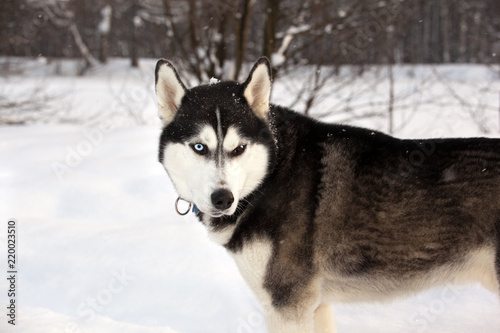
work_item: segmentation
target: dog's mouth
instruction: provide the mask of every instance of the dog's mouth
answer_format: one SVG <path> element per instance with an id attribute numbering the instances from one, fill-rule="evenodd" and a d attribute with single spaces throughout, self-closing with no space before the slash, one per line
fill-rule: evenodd
<path id="1" fill-rule="evenodd" d="M 235 211 L 235 209 L 231 208 L 233 207 L 221 210 L 220 210 L 213 207 L 208 208 L 210 209 L 206 209 L 200 208 L 199 211 L 206 215 L 207 215 L 213 218 L 220 218 L 225 216 L 229 216 L 233 215 Z"/>
<path id="2" fill-rule="evenodd" d="M 211 212 L 209 215 L 214 218 L 219 218 L 225 215 L 224 213 L 220 212 Z"/>
<path id="3" fill-rule="evenodd" d="M 196 214 L 197 215 L 200 213 L 202 213 L 209 216 L 213 218 L 219 218 L 225 216 L 229 216 L 233 214 L 234 213 L 232 209 L 231 208 L 222 210 L 214 209 L 212 207 L 208 208 L 208 209 L 200 205 L 199 205 L 192 203 L 192 212 Z"/>
<path id="4" fill-rule="evenodd" d="M 219 218 L 225 216 L 229 216 L 233 214 L 233 212 L 229 209 L 221 211 L 219 210 L 213 210 L 208 213 L 207 214 L 211 217 L 215 218 Z"/>

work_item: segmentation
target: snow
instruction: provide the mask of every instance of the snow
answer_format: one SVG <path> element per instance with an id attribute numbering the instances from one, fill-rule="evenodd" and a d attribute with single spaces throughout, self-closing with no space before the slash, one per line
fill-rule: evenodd
<path id="1" fill-rule="evenodd" d="M 299 26 L 292 26 L 287 29 L 286 34 L 289 35 L 296 35 L 307 31 L 311 29 L 311 26 L 307 24 L 303 24 Z"/>
<path id="2" fill-rule="evenodd" d="M 273 66 L 278 67 L 283 66 L 286 61 L 286 57 L 285 54 L 290 45 L 291 42 L 293 38 L 293 34 L 287 34 L 283 39 L 282 43 L 278 51 L 271 54 L 271 62 Z"/>
<path id="3" fill-rule="evenodd" d="M 62 66 L 66 76 L 48 75 L 39 63 L 22 76 L 1 79 L 4 89 L 15 95 L 18 90 L 25 92 L 33 85 L 42 83 L 49 93 L 62 93 L 63 97 L 52 102 L 51 108 L 64 107 L 67 121 L 62 123 L 50 118 L 43 124 L 37 122 L 22 126 L 0 126 L 0 215 L 3 221 L 0 233 L 0 248 L 6 249 L 6 222 L 16 218 L 18 231 L 18 291 L 16 328 L 6 323 L 7 279 L 0 279 L 0 298 L 4 308 L 0 326 L 0 332 L 107 332 L 187 333 L 204 332 L 266 332 L 261 308 L 241 277 L 234 263 L 223 248 L 209 241 L 205 230 L 192 214 L 182 217 L 175 213 L 174 204 L 177 196 L 165 172 L 156 159 L 160 124 L 157 120 L 153 86 L 154 60 L 143 60 L 139 70 L 128 69 L 128 61 L 116 60 L 84 77 L 70 76 L 70 64 Z M 410 298 L 386 304 L 334 305 L 338 332 L 498 332 L 500 325 L 500 303 L 497 296 L 475 285 L 437 288 Z M 438 112 L 426 104 L 396 133 L 400 136 L 431 136 L 438 131 L 443 136 L 485 135 L 498 137 L 498 111 L 484 107 L 482 115 L 488 134 L 466 113 L 454 112 L 442 86 L 430 85 L 445 102 Z M 471 105 L 482 99 L 498 107 L 499 79 L 486 68 L 479 66 L 453 66 L 442 69 L 448 76 L 464 84 L 455 86 Z M 412 86 L 412 75 L 418 77 L 428 69 L 415 66 L 396 71 L 404 80 L 397 90 L 426 89 L 422 95 L 429 93 L 426 87 Z M 273 101 L 293 100 L 293 91 L 279 78 L 274 84 Z M 349 101 L 350 91 L 339 89 L 338 93 L 322 99 L 316 111 L 319 115 L 326 104 Z M 385 90 L 371 81 L 372 89 L 362 95 L 363 85 L 356 85 L 361 100 L 375 100 Z M 381 117 L 351 121 L 384 130 L 387 120 Z M 496 96 L 477 93 L 484 85 L 496 90 Z M 326 119 L 346 117 L 347 113 L 339 111 Z M 408 116 L 401 110 L 400 118 Z"/>
<path id="4" fill-rule="evenodd" d="M 277 67 L 281 66 L 286 62 L 286 58 L 283 54 L 279 53 L 272 53 L 271 55 L 271 59 L 270 59 L 273 66 Z M 290 36 L 285 36 L 288 37 Z"/>
<path id="5" fill-rule="evenodd" d="M 136 15 L 135 17 L 134 15 L 133 21 L 134 27 L 137 28 L 141 27 L 143 24 L 143 22 L 140 16 Z"/>
<path id="6" fill-rule="evenodd" d="M 102 19 L 98 26 L 98 29 L 99 33 L 104 35 L 109 34 L 111 27 L 112 12 L 112 8 L 110 4 L 106 5 L 101 9 L 101 13 Z"/>

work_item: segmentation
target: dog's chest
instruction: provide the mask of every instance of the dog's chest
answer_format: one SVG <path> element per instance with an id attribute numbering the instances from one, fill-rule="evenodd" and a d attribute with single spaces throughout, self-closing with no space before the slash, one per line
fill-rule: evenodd
<path id="1" fill-rule="evenodd" d="M 209 239 L 218 244 L 224 246 L 229 242 L 233 235 L 236 228 L 236 224 L 228 224 L 223 227 L 217 226 L 212 225 L 212 219 L 209 215 L 204 215 L 202 219 L 202 223 L 206 226 L 208 233 Z"/>
<path id="2" fill-rule="evenodd" d="M 261 302 L 270 303 L 271 299 L 269 294 L 264 288 L 264 283 L 267 272 L 268 264 L 271 259 L 273 251 L 271 242 L 269 240 L 261 239 L 255 239 L 245 243 L 242 249 L 236 252 L 230 252 L 234 259 L 241 274 L 257 297 Z"/>

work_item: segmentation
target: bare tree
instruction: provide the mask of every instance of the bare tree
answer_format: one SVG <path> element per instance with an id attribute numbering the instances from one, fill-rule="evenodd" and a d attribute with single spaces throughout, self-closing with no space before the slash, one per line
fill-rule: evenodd
<path id="1" fill-rule="evenodd" d="M 226 58 L 227 25 L 231 23 L 229 19 L 234 12 L 234 7 L 232 2 L 219 0 L 213 2 L 209 2 L 194 0 L 188 0 L 184 2 L 175 2 L 168 0 L 162 0 L 164 9 L 165 18 L 169 27 L 172 32 L 172 40 L 171 45 L 177 54 L 171 55 L 181 57 L 187 65 L 190 72 L 194 75 L 198 82 L 206 82 L 211 77 L 221 77 L 224 73 L 223 69 Z"/>
<path id="2" fill-rule="evenodd" d="M 237 10 L 235 16 L 236 35 L 235 52 L 235 68 L 234 70 L 233 79 L 237 79 L 239 75 L 243 62 L 245 58 L 245 53 L 247 41 L 250 15 L 253 7 L 255 3 L 255 0 L 242 0 L 241 6 Z"/>
<path id="3" fill-rule="evenodd" d="M 280 16 L 280 0 L 266 0 L 265 13 L 265 23 L 264 28 L 262 54 L 270 59 L 276 48 L 275 41 L 276 40 L 277 26 L 279 22 Z"/>
<path id="4" fill-rule="evenodd" d="M 199 82 L 213 75 L 235 78 L 244 62 L 263 55 L 274 58 L 273 65 L 277 69 L 296 63 L 318 63 L 318 43 L 322 43 L 321 50 L 324 63 L 333 64 L 348 63 L 353 64 L 386 63 L 386 40 L 390 32 L 393 36 L 392 48 L 396 62 L 413 63 L 460 62 L 477 62 L 498 63 L 500 23 L 498 16 L 499 5 L 497 0 L 452 1 L 426 0 L 405 1 L 331 0 L 318 1 L 308 0 L 287 1 L 275 0 L 258 1 L 254 0 L 90 0 L 86 1 L 68 0 L 18 0 L 0 2 L 0 52 L 13 55 L 80 56 L 89 64 L 95 64 L 94 55 L 104 61 L 106 50 L 115 55 L 136 58 L 140 56 L 155 57 L 163 56 L 180 58 L 187 63 L 186 67 Z M 108 34 L 97 28 L 108 26 L 104 17 L 112 17 L 113 27 Z M 234 60 L 234 71 L 227 71 L 226 60 Z M 108 5 L 112 8 L 111 15 L 99 12 Z M 67 48 L 68 39 L 77 47 Z"/>
<path id="5" fill-rule="evenodd" d="M 89 50 L 86 44 L 83 40 L 74 18 L 75 18 L 75 13 L 69 6 L 73 3 L 69 3 L 53 0 L 29 0 L 29 4 L 35 8 L 41 9 L 48 17 L 51 23 L 55 25 L 58 28 L 65 28 L 70 31 L 82 57 L 84 58 L 88 67 L 94 67 L 99 63 Z"/>

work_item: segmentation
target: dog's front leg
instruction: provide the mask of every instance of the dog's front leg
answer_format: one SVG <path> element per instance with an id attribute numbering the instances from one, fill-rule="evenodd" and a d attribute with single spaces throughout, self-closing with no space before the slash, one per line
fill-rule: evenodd
<path id="1" fill-rule="evenodd" d="M 272 291 L 265 287 L 266 276 L 269 262 L 272 255 L 272 246 L 271 241 L 265 240 L 254 240 L 248 243 L 239 251 L 232 252 L 233 257 L 243 277 L 254 293 L 263 307 L 266 319 L 266 324 L 269 333 L 314 333 L 314 311 L 318 303 L 312 298 L 305 299 L 299 304 L 289 304 L 286 306 L 275 306 L 271 295 Z"/>
<path id="2" fill-rule="evenodd" d="M 314 313 L 314 333 L 336 333 L 335 325 L 334 321 L 333 312 L 331 305 L 323 303 L 318 306 Z"/>
<path id="3" fill-rule="evenodd" d="M 268 309 L 266 312 L 266 325 L 269 333 L 315 333 L 314 322 L 314 311 L 309 311 L 303 312 L 299 315 L 294 314 L 284 309 L 280 310 L 272 309 Z"/>
<path id="4" fill-rule="evenodd" d="M 307 333 L 311 332 L 318 333 L 336 333 L 332 308 L 330 304 L 321 304 L 314 310 L 305 308 L 297 307 L 294 309 L 284 309 L 278 310 L 271 308 L 266 310 L 266 318 L 268 330 L 269 333 L 283 333 L 294 332 Z"/>

